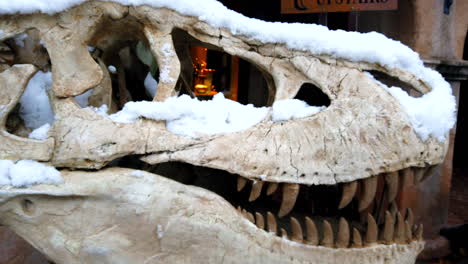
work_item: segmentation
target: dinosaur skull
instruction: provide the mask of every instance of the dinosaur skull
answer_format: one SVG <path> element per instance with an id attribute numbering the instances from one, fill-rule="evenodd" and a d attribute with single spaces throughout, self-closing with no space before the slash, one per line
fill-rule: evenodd
<path id="1" fill-rule="evenodd" d="M 56 14 L 3 15 L 0 19 L 3 41 L 34 28 L 48 52 L 48 57 L 14 52 L 23 65 L 5 66 L 0 75 L 0 117 L 2 122 L 0 159 L 41 161 L 61 169 L 64 182 L 58 185 L 39 185 L 26 188 L 0 187 L 0 223 L 8 226 L 57 263 L 413 263 L 423 247 L 422 228 L 415 220 L 411 211 L 398 211 L 395 200 L 401 188 L 408 184 L 417 184 L 432 174 L 437 165 L 443 161 L 449 143 L 432 136 L 422 139 L 415 130 L 407 113 L 397 99 L 368 72 L 378 72 L 408 85 L 415 92 L 427 95 L 433 88 L 409 70 L 363 61 L 353 61 L 329 54 L 291 48 L 283 43 L 265 43 L 254 38 L 170 9 L 147 6 L 127 6 L 110 2 L 89 1 Z M 154 100 L 161 102 L 176 94 L 177 79 L 183 75 L 185 59 L 175 50 L 179 44 L 174 34 L 181 30 L 198 42 L 251 62 L 266 75 L 271 97 L 268 103 L 294 98 L 303 84 L 313 84 L 330 98 L 331 104 L 322 112 L 303 118 L 274 122 L 269 115 L 256 125 L 242 131 L 199 137 L 180 136 L 168 130 L 165 122 L 142 118 L 132 123 L 119 123 L 89 108 L 80 108 L 74 97 L 92 89 L 96 106 L 113 103 L 111 77 L 105 64 L 131 39 L 146 42 L 166 78 L 160 80 Z M 8 115 L 17 104 L 29 80 L 39 69 L 48 70 L 47 58 L 50 57 L 53 85 L 49 95 L 56 118 L 46 140 L 22 138 L 8 133 L 5 128 Z M 93 46 L 102 52 L 101 56 L 91 55 L 87 46 Z"/>

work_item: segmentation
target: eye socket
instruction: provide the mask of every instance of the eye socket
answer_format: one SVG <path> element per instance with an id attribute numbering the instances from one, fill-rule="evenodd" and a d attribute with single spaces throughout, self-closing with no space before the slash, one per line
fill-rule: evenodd
<path id="1" fill-rule="evenodd" d="M 35 203 L 33 202 L 29 199 L 24 199 L 22 200 L 21 201 L 21 207 L 23 211 L 25 214 L 30 216 L 34 215 L 36 208 Z"/>

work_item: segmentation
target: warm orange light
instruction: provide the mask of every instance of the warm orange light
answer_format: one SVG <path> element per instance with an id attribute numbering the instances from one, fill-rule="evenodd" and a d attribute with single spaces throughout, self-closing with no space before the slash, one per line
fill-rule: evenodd
<path id="1" fill-rule="evenodd" d="M 191 52 L 193 60 L 194 73 L 193 74 L 194 78 L 194 82 L 193 91 L 196 96 L 211 96 L 217 93 L 212 84 L 213 79 L 213 75 L 215 71 L 214 69 L 207 69 L 207 65 L 206 61 L 207 57 L 207 49 L 202 47 L 192 47 Z"/>

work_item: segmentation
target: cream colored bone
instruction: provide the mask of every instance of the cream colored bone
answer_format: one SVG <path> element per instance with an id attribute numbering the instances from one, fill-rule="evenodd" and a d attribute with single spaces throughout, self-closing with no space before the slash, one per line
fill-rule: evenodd
<path id="1" fill-rule="evenodd" d="M 32 159 L 42 161 L 46 161 L 51 159 L 54 143 L 54 138 L 49 138 L 41 141 L 37 140 L 24 138 L 13 135 L 7 132 L 5 126 L 8 115 L 18 103 L 23 92 L 30 78 L 37 72 L 37 68 L 31 65 L 16 65 L 0 73 L 0 155 L 0 159 L 10 159 L 14 160 L 23 159 Z"/>
<path id="2" fill-rule="evenodd" d="M 168 98 L 177 94 L 175 88 L 177 80 L 180 74 L 180 63 L 174 48 L 171 33 L 171 31 L 163 32 L 159 32 L 153 28 L 148 26 L 144 28 L 144 32 L 150 44 L 151 50 L 156 60 L 157 60 L 160 71 L 158 90 L 154 100 L 159 101 L 163 101 Z"/>
<path id="3" fill-rule="evenodd" d="M 124 169 L 100 169 L 115 159 L 134 154 L 143 155 L 142 160 L 152 164 L 174 161 L 221 169 L 252 180 L 260 179 L 270 182 L 271 189 L 277 189 L 271 183 L 333 184 L 363 179 L 382 173 L 390 173 L 409 167 L 424 167 L 442 162 L 449 144 L 431 138 L 423 142 L 414 131 L 406 114 L 396 99 L 363 71 L 378 70 L 410 84 L 422 93 L 430 92 L 429 87 L 415 76 L 400 69 L 390 69 L 375 64 L 337 59 L 328 55 L 288 49 L 282 43 L 262 43 L 247 37 L 233 34 L 226 29 L 214 27 L 194 17 L 186 16 L 167 9 L 157 9 L 147 6 L 124 6 L 109 2 L 87 1 L 81 5 L 54 15 L 39 14 L 4 16 L 0 18 L 3 40 L 32 28 L 37 29 L 45 43 L 51 59 L 54 84 L 52 102 L 56 120 L 50 132 L 53 138 L 41 141 L 20 138 L 6 133 L 4 126 L 8 114 L 17 103 L 28 80 L 36 70 L 32 65 L 15 66 L 0 73 L 1 138 L 0 159 L 34 159 L 72 170 L 95 169 L 99 171 L 61 171 L 66 183 L 59 186 L 38 186 L 24 189 L 0 188 L 0 223 L 10 227 L 57 263 L 316 263 L 411 264 L 423 247 L 422 241 L 403 245 L 378 245 L 358 249 L 378 238 L 376 233 L 362 234 L 355 228 L 337 236 L 341 244 L 350 244 L 356 248 L 338 249 L 320 247 L 317 228 L 310 219 L 306 220 L 307 230 L 305 245 L 288 241 L 261 230 L 240 215 L 222 198 L 202 189 L 182 185 L 156 175 Z M 176 29 L 180 29 L 199 41 L 252 63 L 264 73 L 269 86 L 270 104 L 277 100 L 294 98 L 303 83 L 313 83 L 331 98 L 331 106 L 312 117 L 275 123 L 268 119 L 246 130 L 231 134 L 190 138 L 178 136 L 167 130 L 164 122 L 142 119 L 130 124 L 116 123 L 90 109 L 80 109 L 72 97 L 95 88 L 89 102 L 95 106 L 104 103 L 111 105 L 111 81 L 105 65 L 94 60 L 87 51 L 87 45 L 95 45 L 109 57 L 127 37 L 148 43 L 160 69 L 167 69 L 165 81 L 160 83 L 154 100 L 161 101 L 176 94 L 175 87 L 181 71 L 171 33 Z M 275 219 L 269 213 L 266 221 L 270 230 L 277 230 Z M 299 241 L 299 229 L 296 224 L 294 236 Z M 124 34 L 112 37 L 117 32 Z"/>
<path id="4" fill-rule="evenodd" d="M 415 242 L 405 245 L 382 245 L 359 249 L 355 248 L 339 249 L 311 246 L 286 240 L 260 229 L 243 217 L 227 202 L 219 196 L 200 188 L 183 185 L 157 175 L 125 169 L 106 169 L 94 173 L 61 171 L 66 183 L 56 186 L 37 186 L 26 189 L 8 189 L 0 188 L 0 223 L 9 226 L 56 263 L 78 264 L 133 263 L 290 263 L 333 264 L 354 263 L 365 264 L 384 263 L 393 264 L 413 264 L 416 256 L 423 248 L 423 242 Z"/>

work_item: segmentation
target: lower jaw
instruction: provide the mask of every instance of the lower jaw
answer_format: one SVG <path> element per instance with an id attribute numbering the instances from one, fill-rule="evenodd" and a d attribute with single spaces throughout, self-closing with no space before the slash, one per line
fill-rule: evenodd
<path id="1" fill-rule="evenodd" d="M 194 166 L 182 163 L 169 163 L 152 166 L 143 163 L 145 170 L 174 179 L 185 184 L 194 185 L 213 191 L 225 199 L 237 208 L 237 215 L 255 225 L 258 230 L 286 241 L 290 241 L 297 246 L 327 248 L 344 253 L 348 248 L 353 250 L 380 247 L 400 248 L 406 246 L 421 251 L 423 227 L 414 221 L 415 218 L 411 210 L 399 211 L 395 201 L 397 193 L 411 180 L 411 184 L 419 183 L 431 173 L 430 168 L 410 168 L 396 172 L 378 175 L 371 178 L 334 186 L 307 186 L 295 184 L 271 183 L 249 180 L 237 175 L 232 175 L 224 171 Z M 186 173 L 178 173 L 176 177 L 171 176 L 169 172 L 175 168 Z M 350 195 L 350 185 L 354 185 L 353 190 Z M 141 170 L 141 163 L 135 167 Z M 299 188 L 295 191 L 288 190 L 292 188 Z M 278 216 L 274 213 L 279 209 Z"/>
<path id="2" fill-rule="evenodd" d="M 120 213 L 112 217 L 113 227 L 110 233 L 93 231 L 93 224 L 87 225 L 80 221 L 71 221 L 73 214 L 56 215 L 46 214 L 43 223 L 48 225 L 42 228 L 40 234 L 34 231 L 37 227 L 26 221 L 16 222 L 15 218 L 4 217 L 6 225 L 13 227 L 14 231 L 27 238 L 37 234 L 35 244 L 46 251 L 47 247 L 53 253 L 58 252 L 52 259 L 57 260 L 63 259 L 63 254 L 71 254 L 64 248 L 60 239 L 58 246 L 47 246 L 48 240 L 43 238 L 56 234 L 58 230 L 75 230 L 74 233 L 92 235 L 79 238 L 81 243 L 87 244 L 91 252 L 97 252 L 92 246 L 99 248 L 108 248 L 113 256 L 108 256 L 106 260 L 92 261 L 93 256 L 84 256 L 88 263 L 113 263 L 117 259 L 133 259 L 133 263 L 289 263 L 334 264 L 354 263 L 359 264 L 407 264 L 414 263 L 417 256 L 424 246 L 424 242 L 417 240 L 400 244 L 396 243 L 385 245 L 378 242 L 357 247 L 339 248 L 293 241 L 291 236 L 284 238 L 256 226 L 218 195 L 205 189 L 177 183 L 160 176 L 142 171 L 136 176 L 135 171 L 122 168 L 111 168 L 95 172 L 71 171 L 63 171 L 64 184 L 57 186 L 39 186 L 28 189 L 0 190 L 0 196 L 17 193 L 36 195 L 46 194 L 40 199 L 44 199 L 48 196 L 79 195 L 80 199 L 71 201 L 76 205 L 73 210 L 79 215 L 81 210 L 91 207 L 104 214 L 111 208 L 119 208 Z M 134 198 L 138 196 L 145 197 L 146 204 L 137 204 L 146 209 L 135 216 Z M 156 226 L 162 226 L 165 234 L 160 237 L 147 232 Z M 115 237 L 125 240 L 128 248 L 122 244 L 115 244 Z M 139 248 L 151 247 L 148 252 L 137 252 Z M 101 199 L 111 194 L 115 199 Z M 92 223 L 97 219 L 81 219 Z M 68 245 L 73 243 L 73 237 L 69 237 Z M 85 246 L 80 254 L 86 253 Z M 167 205 L 177 205 L 176 209 Z M 85 206 L 78 205 L 82 201 Z M 36 202 L 41 206 L 41 200 Z M 134 217 L 140 220 L 136 223 Z M 79 261 L 72 263 L 83 263 Z"/>

